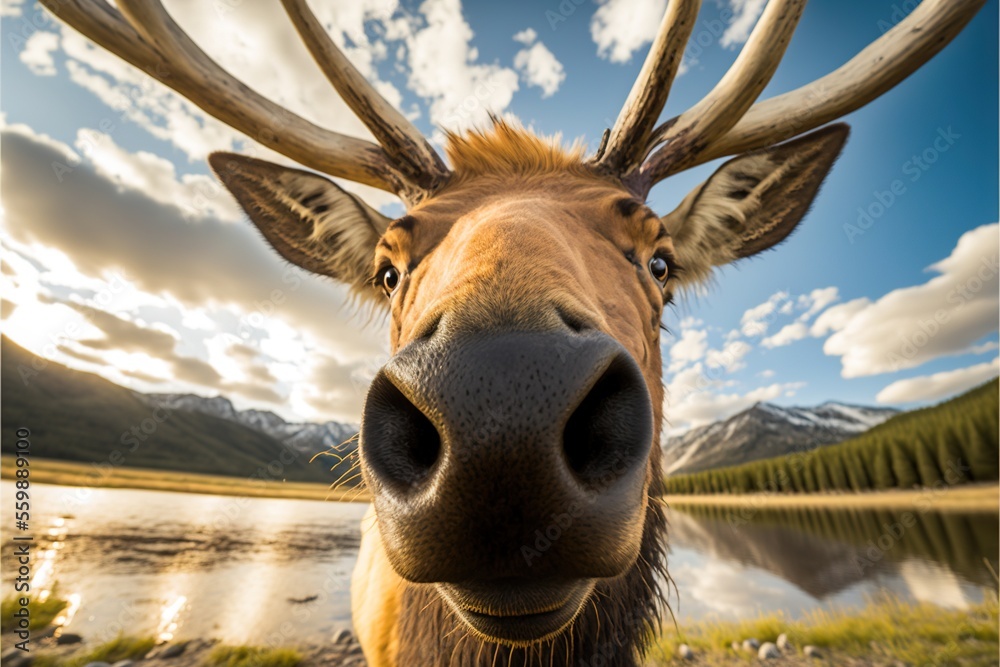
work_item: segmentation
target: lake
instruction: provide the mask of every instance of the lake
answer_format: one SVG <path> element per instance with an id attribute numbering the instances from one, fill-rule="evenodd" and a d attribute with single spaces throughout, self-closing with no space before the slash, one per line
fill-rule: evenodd
<path id="1" fill-rule="evenodd" d="M 367 507 L 363 504 L 230 497 L 118 489 L 94 489 L 33 484 L 32 489 L 32 531 L 36 535 L 33 591 L 52 590 L 72 602 L 60 623 L 91 641 L 110 639 L 120 632 L 157 635 L 162 640 L 209 636 L 233 643 L 274 644 L 321 643 L 339 628 L 350 627 L 349 583 L 360 539 L 359 522 Z M 756 510 L 735 513 L 729 508 L 670 511 L 670 572 L 678 590 L 669 601 L 680 622 L 705 617 L 736 618 L 779 609 L 793 618 L 816 608 L 858 607 L 885 590 L 905 600 L 922 600 L 959 609 L 979 600 L 994 581 L 984 559 L 996 570 L 998 558 L 998 514 L 885 510 Z M 4 507 L 12 507 L 13 483 L 5 480 L 0 486 Z M 12 568 L 4 569 L 4 593 L 12 591 Z M 3 544 L 5 560 L 14 550 L 9 532 Z"/>

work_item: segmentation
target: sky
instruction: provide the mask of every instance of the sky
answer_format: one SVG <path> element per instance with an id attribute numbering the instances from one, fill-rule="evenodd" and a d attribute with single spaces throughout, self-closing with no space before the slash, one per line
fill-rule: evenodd
<path id="1" fill-rule="evenodd" d="M 3 279 L 2 331 L 38 355 L 140 391 L 226 395 L 240 408 L 270 409 L 293 421 L 358 421 L 367 384 L 388 355 L 385 319 L 358 311 L 344 287 L 286 265 L 265 243 L 208 170 L 204 157 L 213 150 L 234 150 L 289 164 L 50 17 L 34 3 L 2 0 L 0 78 Z M 729 416 L 763 400 L 785 405 L 815 405 L 829 400 L 910 408 L 945 400 L 998 374 L 998 334 L 998 0 L 991 0 L 951 45 L 898 87 L 845 119 L 853 129 L 845 150 L 798 231 L 777 249 L 718 271 L 711 283 L 667 312 L 662 340 L 669 426 L 672 433 Z M 335 41 L 376 88 L 440 146 L 444 130 L 484 126 L 489 113 L 510 114 L 538 132 L 596 145 L 627 96 L 666 7 L 666 0 L 548 0 L 528 2 L 360 0 L 311 5 Z M 208 54 L 251 87 L 311 121 L 344 133 L 372 139 L 315 67 L 277 3 L 248 3 L 237 0 L 165 0 L 166 9 Z M 916 4 L 913 0 L 812 0 L 781 64 L 761 99 L 792 90 L 837 68 L 895 24 Z M 663 115 L 666 120 L 696 103 L 730 67 L 765 4 L 762 0 L 706 0 Z M 717 161 L 671 177 L 653 190 L 647 203 L 665 215 L 721 163 Z M 343 184 L 391 216 L 403 211 L 396 197 L 367 187 Z"/>

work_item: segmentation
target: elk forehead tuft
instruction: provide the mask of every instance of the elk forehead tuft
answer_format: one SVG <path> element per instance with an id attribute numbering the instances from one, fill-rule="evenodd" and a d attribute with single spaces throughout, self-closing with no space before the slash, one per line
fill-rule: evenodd
<path id="1" fill-rule="evenodd" d="M 494 119 L 493 127 L 483 130 L 470 130 L 464 134 L 448 133 L 445 150 L 457 177 L 491 174 L 506 175 L 526 175 L 562 171 L 576 171 L 580 173 L 593 173 L 583 164 L 584 148 L 579 139 L 567 147 L 562 144 L 560 135 L 542 138 L 515 122 L 504 119 Z"/>

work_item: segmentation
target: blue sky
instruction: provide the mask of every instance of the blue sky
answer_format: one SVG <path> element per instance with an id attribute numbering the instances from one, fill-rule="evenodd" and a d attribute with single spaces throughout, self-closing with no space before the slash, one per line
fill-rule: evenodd
<path id="1" fill-rule="evenodd" d="M 36 5 L 3 2 L 2 110 L 4 115 L 4 182 L 5 332 L 32 351 L 143 391 L 184 391 L 231 396 L 239 406 L 273 409 L 292 419 L 356 419 L 367 380 L 385 357 L 385 328 L 344 310 L 345 292 L 332 284 L 287 271 L 250 230 L 232 203 L 213 186 L 203 153 L 218 149 L 255 150 L 251 145 L 49 19 Z M 806 406 L 828 400 L 907 407 L 940 400 L 997 373 L 997 40 L 998 0 L 991 0 L 957 40 L 901 85 L 848 118 L 852 136 L 811 211 L 794 236 L 777 250 L 721 271 L 705 293 L 687 299 L 665 317 L 664 355 L 675 429 L 726 416 L 761 399 Z M 539 132 L 596 144 L 605 127 L 613 123 L 641 65 L 665 2 L 644 0 L 509 2 L 360 0 L 349 7 L 315 8 L 358 67 L 429 136 L 440 136 L 437 126 L 481 123 L 487 110 L 511 113 Z M 270 7 L 182 1 L 164 3 L 210 54 L 259 90 L 338 132 L 365 133 L 291 43 L 293 32 Z M 793 89 L 833 70 L 881 35 L 912 3 L 901 0 L 812 0 L 781 66 L 762 98 Z M 710 90 L 733 61 L 761 4 L 753 0 L 707 0 L 663 118 L 682 112 Z M 665 214 L 715 169 L 716 162 L 673 177 L 654 188 L 648 203 Z M 389 212 L 400 210 L 391 198 L 362 187 L 362 194 Z M 43 168 L 61 154 L 71 168 L 60 181 Z M 942 312 L 944 321 L 924 342 L 920 327 Z M 858 226 L 860 211 L 876 212 L 866 230 Z M 246 248 L 244 256 L 213 248 Z M 274 286 L 288 292 L 272 299 Z"/>

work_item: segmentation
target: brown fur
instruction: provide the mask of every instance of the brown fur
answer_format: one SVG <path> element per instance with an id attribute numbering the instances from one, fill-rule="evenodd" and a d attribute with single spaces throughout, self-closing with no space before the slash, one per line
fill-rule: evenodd
<path id="1" fill-rule="evenodd" d="M 639 554 L 620 575 L 600 581 L 570 626 L 555 637 L 524 647 L 501 645 L 477 636 L 455 617 L 432 584 L 415 584 L 402 579 L 392 566 L 374 513 L 365 518 L 361 552 L 352 584 L 353 615 L 368 661 L 374 667 L 422 665 L 637 665 L 650 634 L 658 630 L 665 607 L 666 519 L 657 497 L 661 490 L 659 439 L 664 395 L 659 328 L 664 306 L 681 282 L 705 280 L 713 267 L 760 251 L 784 239 L 800 220 L 847 135 L 844 126 L 834 126 L 794 142 L 732 160 L 662 221 L 616 179 L 598 174 L 584 163 L 581 147 L 562 148 L 556 139 L 542 139 L 514 124 L 497 120 L 491 130 L 448 137 L 447 151 L 455 173 L 443 187 L 386 228 L 386 221 L 332 185 L 328 195 L 319 195 L 313 175 L 303 190 L 301 172 L 276 178 L 275 169 L 238 156 L 220 156 L 217 161 L 237 164 L 238 179 L 227 181 L 253 219 L 282 254 L 296 262 L 348 282 L 371 299 L 389 305 L 392 352 L 432 333 L 446 316 L 451 332 L 596 330 L 616 340 L 640 366 L 652 405 L 654 430 L 639 521 L 620 552 Z M 654 256 L 677 258 L 684 274 L 673 261 L 666 285 L 654 280 L 648 265 Z M 398 286 L 387 303 L 378 282 L 390 266 L 400 273 Z M 369 239 L 368 259 L 353 241 L 349 250 L 323 247 L 332 239 Z M 318 201 L 325 205 L 340 202 L 351 214 L 332 218 L 310 205 Z M 444 514 L 462 513 L 463 507 L 447 507 Z M 348 228 L 365 227 L 360 237 Z M 588 549 L 585 538 L 575 548 Z"/>

